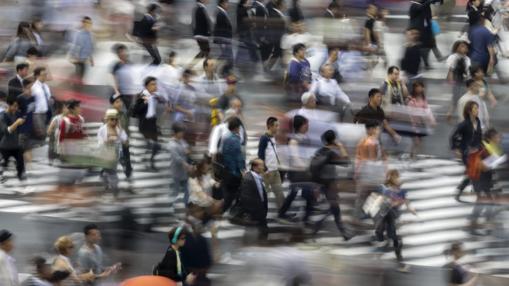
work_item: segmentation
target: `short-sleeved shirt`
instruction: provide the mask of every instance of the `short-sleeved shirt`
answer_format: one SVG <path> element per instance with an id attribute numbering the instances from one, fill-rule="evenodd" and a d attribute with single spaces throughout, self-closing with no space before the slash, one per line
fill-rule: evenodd
<path id="1" fill-rule="evenodd" d="M 452 70 L 454 79 L 456 81 L 463 81 L 468 77 L 469 71 L 471 65 L 471 61 L 469 57 L 468 56 L 464 56 L 457 53 L 454 53 L 449 56 L 446 61 L 446 64 L 449 69 Z M 462 63 L 460 62 L 463 61 Z"/>
<path id="2" fill-rule="evenodd" d="M 377 43 L 374 31 L 375 21 L 375 19 L 370 17 L 368 20 L 366 20 L 364 27 L 369 30 L 371 40 L 371 44 L 376 45 Z"/>
<path id="3" fill-rule="evenodd" d="M 495 38 L 493 34 L 485 27 L 480 25 L 476 25 L 471 28 L 468 36 L 470 43 L 469 56 L 472 62 L 483 64 L 487 64 L 489 60 L 489 54 L 488 47 L 494 44 Z"/>
<path id="4" fill-rule="evenodd" d="M 382 108 L 378 107 L 374 110 L 369 104 L 364 107 L 355 115 L 354 122 L 358 123 L 365 124 L 370 121 L 375 121 L 380 125 L 382 125 L 384 120 L 386 119 L 385 114 Z"/>

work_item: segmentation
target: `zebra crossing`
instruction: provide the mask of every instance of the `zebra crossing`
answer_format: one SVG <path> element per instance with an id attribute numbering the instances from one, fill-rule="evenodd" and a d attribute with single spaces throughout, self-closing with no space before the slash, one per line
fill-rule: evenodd
<path id="1" fill-rule="evenodd" d="M 185 210 L 182 193 L 176 198 L 170 197 L 168 154 L 162 151 L 156 158 L 157 173 L 147 171 L 148 165 L 144 140 L 135 127 L 131 127 L 131 157 L 134 171 L 131 183 L 127 182 L 120 166 L 118 170 L 121 192 L 118 201 L 113 201 L 112 194 L 104 193 L 98 172 L 89 172 L 78 184 L 78 193 L 66 193 L 63 200 L 56 200 L 44 195 L 53 192 L 62 174 L 58 167 L 50 166 L 42 156 L 37 156 L 28 172 L 28 181 L 20 182 L 16 179 L 14 170 L 6 170 L 7 180 L 1 187 L 0 212 L 25 214 L 30 217 L 39 219 L 58 218 L 73 221 L 95 221 L 103 223 L 116 223 L 122 219 L 122 211 L 129 208 L 137 223 L 143 226 L 150 226 L 153 232 L 167 232 L 171 224 L 184 217 Z M 406 212 L 401 215 L 398 232 L 403 238 L 403 254 L 408 264 L 431 266 L 443 265 L 446 261 L 443 251 L 452 242 L 463 241 L 468 254 L 463 262 L 471 264 L 481 273 L 509 273 L 509 266 L 501 263 L 509 258 L 509 238 L 503 230 L 509 228 L 504 224 L 509 216 L 507 209 L 501 209 L 495 224 L 495 231 L 489 236 L 472 236 L 467 229 L 469 224 L 468 216 L 472 212 L 473 204 L 457 202 L 454 198 L 455 187 L 462 180 L 464 168 L 455 160 L 423 157 L 414 161 L 395 159 L 389 160 L 389 167 L 399 169 L 402 175 L 403 187 L 408 190 L 408 197 L 418 213 L 418 218 Z M 300 225 L 281 224 L 276 220 L 277 212 L 274 195 L 269 192 L 269 241 L 287 244 L 295 241 L 296 234 L 298 243 L 319 248 L 332 254 L 357 256 L 372 255 L 384 260 L 390 260 L 396 258 L 391 250 L 383 252 L 372 244 L 373 229 L 362 230 L 351 240 L 345 243 L 333 225 L 333 218 L 329 216 L 327 226 L 314 236 L 307 234 Z M 239 241 L 250 235 L 250 231 L 241 226 L 231 224 L 227 219 L 216 222 L 219 230 L 217 237 L 223 241 Z M 356 195 L 354 190 L 340 193 L 340 200 L 343 220 L 348 224 L 352 221 L 353 206 Z M 247 154 L 248 160 L 256 157 L 258 134 L 251 131 L 248 135 Z M 305 202 L 299 196 L 289 211 L 302 215 Z M 88 135 L 94 136 L 100 123 L 88 123 L 86 127 Z M 198 144 L 192 154 L 203 154 L 207 146 Z M 467 194 L 465 200 L 473 202 L 474 196 Z M 161 138 L 163 146 L 169 138 Z M 206 232 L 205 237 L 211 237 L 210 232 Z M 285 182 L 285 194 L 289 187 Z M 321 208 L 326 209 L 324 201 Z"/>

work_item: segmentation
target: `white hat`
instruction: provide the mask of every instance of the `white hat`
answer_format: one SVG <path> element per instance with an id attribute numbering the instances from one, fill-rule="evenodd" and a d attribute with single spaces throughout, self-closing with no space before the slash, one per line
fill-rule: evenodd
<path id="1" fill-rule="evenodd" d="M 235 110 L 231 108 L 230 108 L 226 110 L 224 114 L 224 119 L 225 123 L 229 118 L 235 117 L 237 114 Z"/>
<path id="2" fill-rule="evenodd" d="M 105 115 L 105 119 L 112 118 L 117 118 L 118 116 L 118 111 L 115 109 L 107 109 Z"/>
<path id="3" fill-rule="evenodd" d="M 311 92 L 306 92 L 302 94 L 301 99 L 302 104 L 307 104 L 312 96 L 315 100 L 316 99 L 315 95 Z"/>

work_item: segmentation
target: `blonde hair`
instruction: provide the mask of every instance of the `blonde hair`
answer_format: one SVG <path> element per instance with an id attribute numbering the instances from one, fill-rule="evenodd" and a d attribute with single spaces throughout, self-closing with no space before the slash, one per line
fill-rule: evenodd
<path id="1" fill-rule="evenodd" d="M 386 176 L 385 185 L 390 185 L 395 186 L 399 185 L 396 182 L 396 178 L 399 178 L 400 176 L 399 171 L 395 169 L 391 169 L 387 171 Z"/>
<path id="2" fill-rule="evenodd" d="M 55 241 L 54 246 L 55 250 L 60 254 L 64 254 L 70 246 L 73 246 L 74 244 L 72 240 L 69 236 L 61 236 Z"/>

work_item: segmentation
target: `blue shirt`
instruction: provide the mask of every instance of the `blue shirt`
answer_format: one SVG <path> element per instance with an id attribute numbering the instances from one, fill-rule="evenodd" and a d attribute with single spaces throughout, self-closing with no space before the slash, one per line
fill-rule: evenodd
<path id="1" fill-rule="evenodd" d="M 483 65 L 487 65 L 489 61 L 489 54 L 488 47 L 494 44 L 495 38 L 494 36 L 488 29 L 481 25 L 474 25 L 470 30 L 468 36 L 470 43 L 469 56 L 472 62 L 478 63 Z"/>
<path id="2" fill-rule="evenodd" d="M 311 72 L 309 60 L 305 59 L 301 61 L 300 61 L 294 58 L 290 61 L 288 75 L 288 82 L 291 83 L 301 83 L 306 82 L 311 83 L 312 78 L 311 77 Z"/>
<path id="3" fill-rule="evenodd" d="M 240 136 L 231 132 L 224 140 L 222 147 L 223 163 L 226 170 L 231 174 L 235 176 L 240 177 L 242 172 L 245 168 L 245 159 L 242 152 L 241 147 L 241 143 Z"/>
<path id="4" fill-rule="evenodd" d="M 91 58 L 94 52 L 94 48 L 92 36 L 90 32 L 85 30 L 81 30 L 77 32 L 73 46 L 71 50 L 71 56 L 81 61 L 87 60 Z"/>

